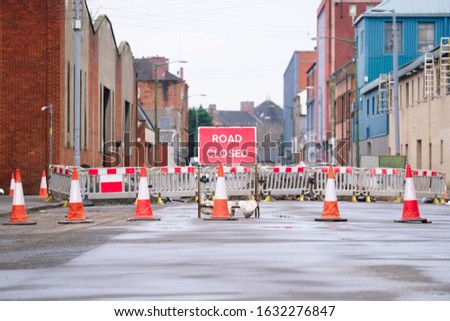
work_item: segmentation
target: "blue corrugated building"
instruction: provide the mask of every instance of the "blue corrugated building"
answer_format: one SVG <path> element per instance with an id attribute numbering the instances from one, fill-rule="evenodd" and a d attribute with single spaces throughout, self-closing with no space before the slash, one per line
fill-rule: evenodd
<path id="1" fill-rule="evenodd" d="M 357 81 L 359 93 L 359 127 L 360 155 L 385 155 L 389 154 L 387 139 L 389 132 L 387 108 L 380 106 L 380 92 L 378 83 L 372 82 L 379 78 L 381 74 L 387 74 L 392 72 L 393 61 L 392 56 L 393 47 L 392 24 L 393 10 L 395 10 L 398 33 L 398 63 L 399 67 L 409 63 L 425 53 L 439 46 L 441 37 L 448 37 L 450 33 L 450 1 L 446 0 L 386 0 L 374 8 L 384 10 L 386 12 L 376 12 L 368 11 L 359 17 L 355 23 L 355 32 L 357 45 Z"/>

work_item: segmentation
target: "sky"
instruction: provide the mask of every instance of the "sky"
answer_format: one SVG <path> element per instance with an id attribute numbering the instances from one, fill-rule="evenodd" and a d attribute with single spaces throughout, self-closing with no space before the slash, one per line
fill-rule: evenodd
<path id="1" fill-rule="evenodd" d="M 184 77 L 189 86 L 189 107 L 195 107 L 201 105 L 206 108 L 211 104 L 215 104 L 219 110 L 239 110 L 241 101 L 254 101 L 256 106 L 269 98 L 283 108 L 283 75 L 295 50 L 314 50 L 315 42 L 310 39 L 316 36 L 316 13 L 321 0 L 126 0 L 87 0 L 89 9 L 93 18 L 105 13 L 111 21 L 118 46 L 122 40 L 128 42 L 135 58 L 162 56 L 173 62 L 169 66 L 170 73 L 176 74 L 181 66 L 184 70 Z M 180 60 L 188 61 L 184 64 L 175 63 Z"/>

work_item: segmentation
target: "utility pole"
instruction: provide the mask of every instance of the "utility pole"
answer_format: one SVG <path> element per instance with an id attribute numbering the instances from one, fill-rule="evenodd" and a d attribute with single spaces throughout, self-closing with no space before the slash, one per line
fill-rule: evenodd
<path id="1" fill-rule="evenodd" d="M 81 116 L 80 114 L 81 106 L 80 79 L 80 69 L 81 35 L 81 31 L 80 4 L 80 0 L 75 0 L 75 17 L 74 24 L 73 28 L 75 32 L 75 54 L 74 52 L 75 62 L 74 68 L 75 76 L 75 85 L 74 108 L 74 166 L 80 166 L 80 135 Z"/>

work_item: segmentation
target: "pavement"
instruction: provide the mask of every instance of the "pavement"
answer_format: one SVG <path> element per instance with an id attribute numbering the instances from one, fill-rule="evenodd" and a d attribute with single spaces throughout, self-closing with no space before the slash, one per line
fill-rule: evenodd
<path id="1" fill-rule="evenodd" d="M 87 218 L 94 220 L 92 224 L 65 225 L 57 223 L 67 215 L 67 208 L 57 208 L 32 212 L 29 217 L 38 224 L 30 226 L 0 226 L 0 300 L 237 300 L 242 301 L 267 300 L 373 300 L 450 301 L 450 251 L 450 206 L 420 203 L 421 217 L 431 220 L 433 224 L 401 224 L 392 222 L 401 218 L 403 204 L 379 202 L 373 203 L 339 202 L 341 216 L 349 222 L 316 222 L 323 209 L 323 202 L 278 201 L 269 203 L 261 203 L 261 218 L 244 218 L 241 212 L 237 212 L 238 221 L 218 222 L 205 221 L 197 219 L 197 206 L 193 203 L 170 203 L 163 205 L 152 205 L 154 215 L 162 221 L 127 221 L 135 212 L 135 205 L 94 206 L 85 208 Z M 0 221 L 5 221 L 8 217 L 0 217 Z"/>
<path id="2" fill-rule="evenodd" d="M 59 201 L 54 201 L 46 202 L 46 199 L 41 197 L 37 195 L 24 195 L 25 202 L 25 206 L 28 212 L 43 210 L 57 207 L 61 207 L 64 203 Z M 8 195 L 0 195 L 0 216 L 5 216 L 10 214 L 12 207 L 12 203 L 13 197 Z"/>

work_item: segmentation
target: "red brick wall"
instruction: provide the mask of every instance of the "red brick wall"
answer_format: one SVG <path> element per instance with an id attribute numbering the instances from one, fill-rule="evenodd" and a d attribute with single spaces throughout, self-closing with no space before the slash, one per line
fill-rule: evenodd
<path id="1" fill-rule="evenodd" d="M 298 76 L 299 82 L 299 92 L 305 90 L 308 85 L 307 84 L 307 72 L 310 68 L 317 60 L 317 52 L 315 51 L 301 51 L 298 53 L 299 57 L 299 66 L 298 70 L 299 74 Z"/>
<path id="2" fill-rule="evenodd" d="M 1 72 L 0 87 L 0 145 L 3 149 L 0 155 L 0 187 L 8 190 L 12 171 L 16 168 L 21 169 L 23 186 L 25 194 L 38 194 L 41 171 L 46 168 L 49 162 L 49 110 L 43 112 L 39 107 L 53 103 L 54 146 L 59 145 L 59 129 L 60 125 L 59 110 L 63 103 L 63 72 L 64 64 L 63 60 L 65 9 L 64 1 L 59 0 L 37 1 L 22 1 L 2 0 L 0 4 L 0 47 L 2 52 L 0 56 L 0 68 Z M 57 159 L 59 154 L 58 148 L 53 148 L 53 160 Z"/>
<path id="3" fill-rule="evenodd" d="M 65 146 L 65 121 L 64 114 L 66 106 L 66 75 L 67 61 L 71 59 L 65 52 L 66 41 L 74 42 L 72 37 L 65 38 L 66 9 L 65 0 L 26 1 L 10 0 L 1 0 L 0 5 L 0 44 L 1 48 L 0 61 L 1 78 L 0 83 L 0 143 L 3 148 L 0 158 L 0 187 L 8 191 L 12 170 L 20 167 L 25 194 L 38 194 L 42 170 L 47 168 L 49 161 L 49 111 L 42 112 L 39 107 L 53 103 L 53 164 L 73 165 L 73 148 Z M 83 74 L 87 72 L 88 95 L 87 100 L 88 127 L 87 134 L 88 145 L 86 150 L 81 146 L 80 156 L 81 162 L 95 166 L 101 166 L 103 157 L 99 145 L 99 70 L 99 35 L 89 23 L 89 19 L 84 19 L 84 30 L 89 36 L 83 36 L 82 46 L 89 46 L 88 53 L 81 56 L 82 64 L 87 61 L 88 67 L 82 67 Z M 115 56 L 115 71 L 116 79 L 114 93 L 116 140 L 122 140 L 122 76 L 122 56 Z M 134 131 L 137 123 L 136 96 L 135 92 L 131 100 Z M 72 70 L 71 77 L 73 77 L 73 62 L 69 62 Z M 117 52 L 117 48 L 112 47 L 107 49 Z M 130 85 L 135 88 L 135 78 Z M 73 95 L 73 87 L 70 94 Z"/>

